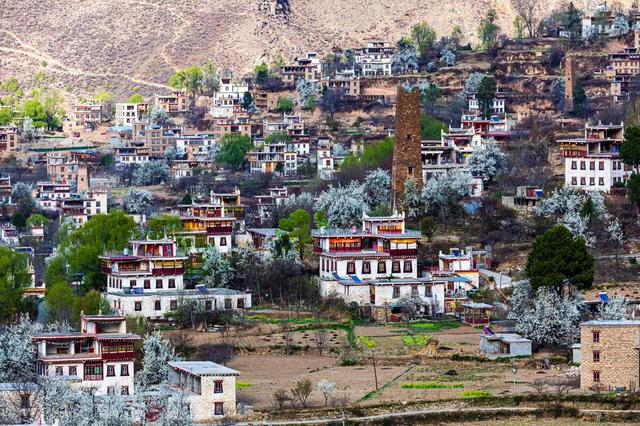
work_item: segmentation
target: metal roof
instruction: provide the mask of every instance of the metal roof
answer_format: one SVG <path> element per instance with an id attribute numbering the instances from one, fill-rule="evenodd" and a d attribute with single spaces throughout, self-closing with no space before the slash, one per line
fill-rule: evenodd
<path id="1" fill-rule="evenodd" d="M 183 371 L 196 376 L 207 376 L 228 375 L 232 375 L 236 376 L 240 374 L 240 372 L 210 361 L 173 361 L 168 363 L 174 369 Z"/>

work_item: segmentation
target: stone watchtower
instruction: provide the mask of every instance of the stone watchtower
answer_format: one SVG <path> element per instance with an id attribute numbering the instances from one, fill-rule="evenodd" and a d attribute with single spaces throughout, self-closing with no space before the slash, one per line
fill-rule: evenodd
<path id="1" fill-rule="evenodd" d="M 395 128 L 395 142 L 393 154 L 392 179 L 392 205 L 396 208 L 402 203 L 406 179 L 414 178 L 418 189 L 422 189 L 423 184 L 422 177 L 420 107 L 420 95 L 417 86 L 409 89 L 400 84 L 397 93 Z"/>
<path id="2" fill-rule="evenodd" d="M 573 58 L 568 55 L 565 60 L 565 71 L 566 75 L 565 86 L 565 112 L 574 112 L 574 102 L 573 93 L 575 86 L 575 72 Z"/>

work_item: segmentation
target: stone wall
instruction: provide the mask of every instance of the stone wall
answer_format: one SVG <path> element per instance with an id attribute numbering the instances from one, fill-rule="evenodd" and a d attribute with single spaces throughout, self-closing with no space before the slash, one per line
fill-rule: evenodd
<path id="1" fill-rule="evenodd" d="M 420 115 L 420 96 L 418 88 L 408 91 L 398 85 L 395 130 L 395 142 L 393 156 L 392 185 L 393 205 L 399 207 L 402 202 L 404 191 L 404 185 L 407 179 L 413 178 L 417 184 L 418 188 L 422 189 L 421 164 L 421 138 Z"/>
<path id="2" fill-rule="evenodd" d="M 640 352 L 637 348 L 640 344 L 640 322 L 630 323 L 622 323 L 614 325 L 596 324 L 585 323 L 581 325 L 581 363 L 580 367 L 581 389 L 586 390 L 594 388 L 594 371 L 600 371 L 600 381 L 598 385 L 606 389 L 622 387 L 633 390 L 638 388 L 640 366 L 639 362 Z M 593 331 L 599 331 L 599 342 L 594 342 Z M 599 361 L 594 361 L 594 351 L 599 351 Z"/>

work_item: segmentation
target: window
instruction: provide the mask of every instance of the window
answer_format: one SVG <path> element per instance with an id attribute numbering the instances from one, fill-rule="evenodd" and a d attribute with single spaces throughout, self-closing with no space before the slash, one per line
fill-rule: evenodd
<path id="1" fill-rule="evenodd" d="M 414 297 L 418 297 L 419 295 L 418 291 L 418 287 L 416 286 L 412 286 L 411 289 L 411 295 Z"/>
<path id="2" fill-rule="evenodd" d="M 595 170 L 595 161 L 591 161 L 589 166 L 590 170 Z"/>
<path id="3" fill-rule="evenodd" d="M 594 370 L 593 373 L 593 382 L 598 383 L 600 382 L 600 371 L 598 370 Z"/>
<path id="4" fill-rule="evenodd" d="M 111 377 L 115 376 L 115 366 L 111 365 L 108 365 L 107 368 L 107 377 Z"/>
<path id="5" fill-rule="evenodd" d="M 84 366 L 84 380 L 103 380 L 103 367 L 101 363 L 86 363 Z"/>
<path id="6" fill-rule="evenodd" d="M 157 279 L 156 282 L 156 289 L 162 289 L 163 287 L 163 280 L 161 279 Z"/>
<path id="7" fill-rule="evenodd" d="M 599 184 L 600 186 L 604 186 L 604 179 L 605 178 L 601 177 L 599 179 Z"/>
<path id="8" fill-rule="evenodd" d="M 576 170 L 577 168 L 577 163 L 576 161 L 572 161 L 571 164 L 571 168 L 572 170 Z"/>
<path id="9" fill-rule="evenodd" d="M 605 169 L 605 165 L 604 161 L 599 161 L 599 170 L 603 170 Z M 614 165 L 615 167 L 615 162 Z"/>
<path id="10" fill-rule="evenodd" d="M 128 364 L 122 364 L 121 367 L 121 371 L 120 375 L 123 376 L 129 376 Z"/>
<path id="11" fill-rule="evenodd" d="M 431 297 L 432 295 L 432 290 L 431 285 L 427 285 L 426 287 L 425 285 L 425 297 Z"/>
<path id="12" fill-rule="evenodd" d="M 403 269 L 405 273 L 412 272 L 412 262 L 407 260 L 405 261 L 404 262 L 404 267 Z"/>
<path id="13" fill-rule="evenodd" d="M 170 300 L 170 310 L 176 310 L 177 308 L 177 301 L 175 300 Z"/>
<path id="14" fill-rule="evenodd" d="M 228 298 L 226 299 L 225 300 L 225 309 L 228 310 L 232 309 L 232 299 Z"/>
<path id="15" fill-rule="evenodd" d="M 383 261 L 379 261 L 378 264 L 377 272 L 380 273 L 386 273 L 386 263 Z"/>
<path id="16" fill-rule="evenodd" d="M 394 286 L 393 288 L 393 292 L 392 297 L 395 298 L 399 298 L 400 296 L 400 287 L 398 286 Z"/>
<path id="17" fill-rule="evenodd" d="M 149 289 L 151 288 L 151 284 L 150 280 L 144 280 L 144 289 Z"/>
<path id="18" fill-rule="evenodd" d="M 585 161 L 581 161 L 580 165 L 580 169 L 582 170 L 586 170 L 586 165 Z"/>
<path id="19" fill-rule="evenodd" d="M 220 416 L 224 415 L 223 402 L 214 402 L 214 415 L 219 416 Z"/>
<path id="20" fill-rule="evenodd" d="M 594 331 L 592 332 L 593 338 L 593 343 L 599 343 L 600 341 L 600 331 Z"/>
<path id="21" fill-rule="evenodd" d="M 24 395 L 20 395 L 20 408 L 23 409 L 28 409 L 31 407 L 30 402 L 30 395 L 28 394 L 22 394 Z"/>
<path id="22" fill-rule="evenodd" d="M 129 395 L 129 387 L 127 386 L 122 386 L 121 389 L 121 395 Z"/>
<path id="23" fill-rule="evenodd" d="M 223 381 L 221 380 L 216 380 L 214 383 L 214 393 L 223 393 Z"/>
<path id="24" fill-rule="evenodd" d="M 590 186 L 594 186 L 595 184 L 595 178 L 593 177 L 591 177 L 589 182 Z"/>
<path id="25" fill-rule="evenodd" d="M 55 375 L 58 376 L 62 376 L 64 375 L 63 371 L 63 367 L 60 366 L 55 368 Z"/>
<path id="26" fill-rule="evenodd" d="M 580 180 L 580 185 L 584 185 L 582 186 L 586 185 L 586 179 L 585 177 L 581 177 Z"/>
<path id="27" fill-rule="evenodd" d="M 393 261 L 392 264 L 392 273 L 400 273 L 400 262 L 398 261 Z"/>
<path id="28" fill-rule="evenodd" d="M 205 303 L 205 310 L 207 311 L 211 311 L 212 309 L 212 301 L 210 300 L 206 300 Z"/>
<path id="29" fill-rule="evenodd" d="M 156 300 L 154 303 L 154 309 L 157 311 L 161 310 L 161 302 L 160 300 Z"/>
<path id="30" fill-rule="evenodd" d="M 131 288 L 136 287 L 136 284 L 137 286 L 136 280 L 130 280 L 130 286 Z"/>
<path id="31" fill-rule="evenodd" d="M 70 366 L 69 369 L 69 376 L 77 376 L 77 367 L 73 366 Z"/>
<path id="32" fill-rule="evenodd" d="M 571 179 L 571 184 L 573 185 L 577 185 L 577 177 L 575 176 L 574 175 Z"/>
<path id="33" fill-rule="evenodd" d="M 409 176 L 413 176 L 414 171 L 414 167 L 413 166 L 409 166 L 408 169 L 408 174 Z"/>
<path id="34" fill-rule="evenodd" d="M 347 274 L 355 274 L 355 262 L 347 262 Z"/>
<path id="35" fill-rule="evenodd" d="M 362 264 L 362 273 L 365 274 L 370 274 L 371 272 L 371 266 L 369 261 L 364 261 Z"/>
<path id="36" fill-rule="evenodd" d="M 244 309 L 244 299 L 237 299 L 237 308 L 240 309 Z"/>
<path id="37" fill-rule="evenodd" d="M 593 351 L 593 362 L 600 362 L 600 351 Z"/>
<path id="38" fill-rule="evenodd" d="M 221 237 L 220 242 L 220 246 L 226 246 L 227 244 L 227 242 L 226 237 Z"/>
<path id="39" fill-rule="evenodd" d="M 168 288 L 174 288 L 176 287 L 175 283 L 175 279 L 169 279 L 168 282 Z"/>
<path id="40" fill-rule="evenodd" d="M 137 311 L 141 311 L 142 309 L 141 301 L 137 301 L 135 302 L 134 303 L 134 310 Z"/>

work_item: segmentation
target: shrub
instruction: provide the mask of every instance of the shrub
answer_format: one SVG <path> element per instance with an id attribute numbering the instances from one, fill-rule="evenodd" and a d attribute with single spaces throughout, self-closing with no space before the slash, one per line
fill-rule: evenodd
<path id="1" fill-rule="evenodd" d="M 353 366 L 357 365 L 358 361 L 358 360 L 353 354 L 349 353 L 344 353 L 340 359 L 340 365 L 343 366 Z"/>
<path id="2" fill-rule="evenodd" d="M 401 388 L 408 389 L 444 389 L 463 388 L 464 386 L 463 384 L 459 383 L 448 384 L 436 382 L 406 382 L 401 384 Z"/>
<path id="3" fill-rule="evenodd" d="M 472 398 L 487 397 L 491 397 L 492 395 L 491 393 L 487 391 L 477 390 L 464 390 L 459 396 L 459 398 Z"/>
<path id="4" fill-rule="evenodd" d="M 240 389 L 250 387 L 252 386 L 252 383 L 248 382 L 240 381 L 236 381 L 236 389 Z"/>
<path id="5" fill-rule="evenodd" d="M 405 345 L 415 347 L 423 347 L 430 342 L 430 337 L 425 335 L 409 335 L 407 336 L 403 336 L 403 341 Z"/>

